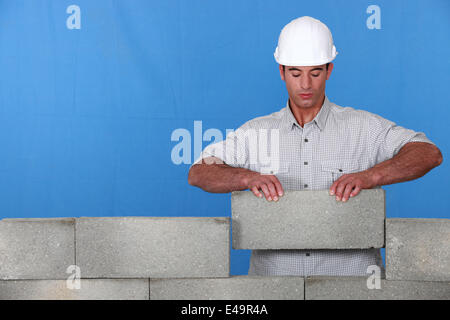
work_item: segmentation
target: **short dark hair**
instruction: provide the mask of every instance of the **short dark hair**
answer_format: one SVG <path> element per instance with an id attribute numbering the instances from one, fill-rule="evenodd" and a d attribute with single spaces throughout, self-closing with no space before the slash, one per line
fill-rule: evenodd
<path id="1" fill-rule="evenodd" d="M 328 70 L 328 65 L 329 67 L 330 62 L 326 64 L 326 70 Z M 285 70 L 285 65 L 283 65 L 283 73 Z"/>

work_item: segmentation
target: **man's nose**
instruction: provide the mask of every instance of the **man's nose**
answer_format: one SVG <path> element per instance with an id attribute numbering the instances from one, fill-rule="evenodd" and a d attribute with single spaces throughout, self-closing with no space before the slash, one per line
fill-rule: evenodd
<path id="1" fill-rule="evenodd" d="M 300 82 L 301 80 L 301 87 L 303 90 L 307 90 L 311 88 L 312 80 L 309 76 L 302 76 Z"/>

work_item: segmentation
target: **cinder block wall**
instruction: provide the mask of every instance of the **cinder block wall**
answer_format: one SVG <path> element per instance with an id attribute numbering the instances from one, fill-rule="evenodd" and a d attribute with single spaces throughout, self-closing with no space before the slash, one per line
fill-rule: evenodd
<path id="1" fill-rule="evenodd" d="M 308 299 L 450 299 L 450 219 L 385 219 L 385 191 L 380 189 L 362 191 L 358 196 L 346 202 L 337 202 L 325 191 L 288 191 L 277 203 L 255 198 L 251 192 L 232 192 L 232 222 L 229 218 L 151 217 L 78 218 L 48 219 L 4 219 L 0 221 L 0 299 L 246 299 L 250 300 L 281 299 L 299 300 Z M 275 277 L 229 276 L 230 230 L 232 225 L 232 245 L 236 249 L 329 249 L 386 248 L 386 277 L 380 280 L 374 289 L 374 277 L 370 274 L 365 277 L 309 277 L 281 276 Z"/>

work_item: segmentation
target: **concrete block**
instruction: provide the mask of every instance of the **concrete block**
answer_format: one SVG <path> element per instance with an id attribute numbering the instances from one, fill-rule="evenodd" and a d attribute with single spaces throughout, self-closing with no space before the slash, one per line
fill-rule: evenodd
<path id="1" fill-rule="evenodd" d="M 228 278 L 194 279 L 151 279 L 150 284 L 150 300 L 304 300 L 304 277 L 263 277 L 235 276 Z"/>
<path id="2" fill-rule="evenodd" d="M 363 190 L 355 197 L 351 198 L 346 202 L 337 202 L 334 196 L 329 195 L 328 190 L 312 191 L 286 191 L 283 197 L 277 202 L 269 202 L 263 198 L 256 198 L 251 191 L 240 191 L 232 193 L 232 217 L 233 249 L 347 249 L 380 248 L 384 246 L 385 192 L 382 188 L 372 190 Z"/>
<path id="3" fill-rule="evenodd" d="M 440 281 L 450 281 L 450 219 L 386 219 L 386 278 L 394 280 L 417 280 Z"/>
<path id="4" fill-rule="evenodd" d="M 450 282 L 411 281 L 401 281 L 381 279 L 380 285 L 380 289 L 368 289 L 367 282 L 368 277 L 312 277 L 305 280 L 305 299 L 308 300 L 428 300 L 446 300 L 450 299 Z"/>
<path id="5" fill-rule="evenodd" d="M 209 277 L 229 277 L 229 218 L 208 218 L 190 217 L 186 218 L 162 217 L 115 217 L 113 218 L 79 218 L 76 222 L 76 258 L 77 264 L 81 269 L 81 278 L 160 278 Z"/>
<path id="6" fill-rule="evenodd" d="M 69 276 L 65 272 L 69 266 L 75 264 L 74 223 L 74 219 L 68 218 L 50 218 L 46 219 L 4 219 L 0 221 L 0 279 L 65 279 Z"/>
<path id="7" fill-rule="evenodd" d="M 65 280 L 12 280 L 0 281 L 0 300 L 149 300 L 149 279 L 81 279 L 81 285 L 80 289 L 69 289 Z"/>

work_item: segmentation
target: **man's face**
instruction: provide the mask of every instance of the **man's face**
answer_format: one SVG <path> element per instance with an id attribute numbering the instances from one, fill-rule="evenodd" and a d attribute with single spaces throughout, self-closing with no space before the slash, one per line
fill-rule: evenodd
<path id="1" fill-rule="evenodd" d="M 291 102 L 295 104 L 296 107 L 305 108 L 316 107 L 321 104 L 325 95 L 325 86 L 326 80 L 328 80 L 331 74 L 333 67 L 333 63 L 329 63 L 327 71 L 326 65 L 312 66 L 305 67 L 297 66 L 285 66 L 284 71 L 282 65 L 279 66 L 281 78 L 285 81 L 287 89 Z"/>

